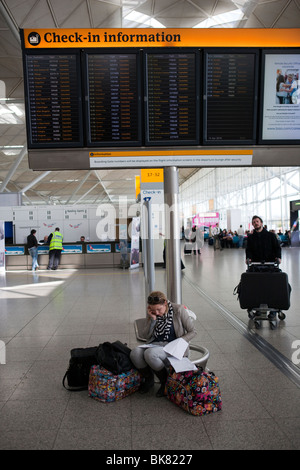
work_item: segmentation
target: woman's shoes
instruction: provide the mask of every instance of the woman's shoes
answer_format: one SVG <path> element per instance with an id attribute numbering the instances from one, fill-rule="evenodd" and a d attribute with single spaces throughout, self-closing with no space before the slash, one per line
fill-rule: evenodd
<path id="1" fill-rule="evenodd" d="M 148 366 L 142 369 L 138 369 L 139 372 L 144 379 L 144 380 L 141 384 L 139 389 L 139 393 L 144 394 L 148 392 L 154 385 L 154 375 L 152 369 Z"/>
<path id="2" fill-rule="evenodd" d="M 144 380 L 141 384 L 139 389 L 139 393 L 144 394 L 148 392 L 154 385 L 154 374 L 152 369 L 148 366 L 146 367 L 138 370 Z M 160 381 L 160 387 L 157 392 L 156 395 L 157 397 L 161 397 L 165 396 L 165 387 L 168 375 L 167 369 L 165 368 L 164 368 L 158 371 L 155 371 L 155 375 L 157 376 Z"/>
<path id="3" fill-rule="evenodd" d="M 157 397 L 161 397 L 165 396 L 165 387 L 168 375 L 168 373 L 166 369 L 164 368 L 159 371 L 155 371 L 155 373 L 159 379 L 161 384 L 156 394 Z"/>

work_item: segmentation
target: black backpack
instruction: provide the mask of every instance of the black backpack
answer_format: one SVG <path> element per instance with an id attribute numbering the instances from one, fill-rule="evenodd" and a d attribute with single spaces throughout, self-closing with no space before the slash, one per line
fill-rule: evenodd
<path id="1" fill-rule="evenodd" d="M 64 388 L 70 391 L 80 391 L 89 389 L 88 388 L 90 368 L 94 365 L 98 365 L 103 367 L 116 375 L 126 372 L 135 367 L 130 360 L 130 355 L 131 349 L 119 341 L 115 341 L 114 343 L 106 342 L 95 347 L 85 348 L 77 348 L 70 351 L 71 356 L 68 369 L 64 376 L 62 381 Z M 68 387 L 65 384 L 67 379 Z"/>
<path id="2" fill-rule="evenodd" d="M 115 341 L 114 343 L 106 342 L 98 346 L 96 353 L 97 363 L 115 375 L 118 375 L 124 372 L 131 370 L 134 366 L 130 359 L 130 354 L 131 350 L 124 344 L 119 341 Z"/>

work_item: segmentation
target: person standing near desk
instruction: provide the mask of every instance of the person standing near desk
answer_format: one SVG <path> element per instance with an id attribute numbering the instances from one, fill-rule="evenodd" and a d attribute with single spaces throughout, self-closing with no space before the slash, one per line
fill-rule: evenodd
<path id="1" fill-rule="evenodd" d="M 56 270 L 58 267 L 60 260 L 61 253 L 62 249 L 63 236 L 60 232 L 60 229 L 57 227 L 54 232 L 51 233 L 48 239 L 49 247 L 49 261 L 47 269 L 49 270 L 51 269 Z"/>
<path id="2" fill-rule="evenodd" d="M 216 249 L 220 249 L 220 251 L 223 249 L 221 245 L 220 238 L 221 231 L 217 222 L 216 225 L 216 226 L 211 228 L 211 233 L 214 240 L 214 252 Z"/>
<path id="3" fill-rule="evenodd" d="M 39 267 L 37 259 L 38 259 L 38 243 L 35 234 L 36 234 L 36 230 L 34 229 L 32 229 L 30 234 L 27 238 L 28 250 L 32 258 L 32 271 L 34 271 Z"/>

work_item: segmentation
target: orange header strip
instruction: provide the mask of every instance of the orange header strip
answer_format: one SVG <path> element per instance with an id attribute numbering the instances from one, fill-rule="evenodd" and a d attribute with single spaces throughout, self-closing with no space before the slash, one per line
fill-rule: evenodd
<path id="1" fill-rule="evenodd" d="M 119 29 L 57 29 L 23 29 L 25 49 L 54 48 L 79 48 L 144 47 L 264 47 L 300 47 L 300 28 L 280 29 L 253 29 L 211 28 L 205 29 L 201 28 L 171 29 L 143 28 L 133 29 L 129 28 Z"/>

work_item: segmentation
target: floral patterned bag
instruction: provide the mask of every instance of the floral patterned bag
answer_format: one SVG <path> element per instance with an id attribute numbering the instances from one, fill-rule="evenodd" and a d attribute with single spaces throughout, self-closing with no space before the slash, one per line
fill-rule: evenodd
<path id="1" fill-rule="evenodd" d="M 166 391 L 168 399 L 184 410 L 193 415 L 198 416 L 204 415 L 222 410 L 222 402 L 218 378 L 212 371 L 204 371 L 200 366 L 197 371 L 189 371 L 180 373 L 176 373 L 172 367 L 166 383 Z"/>
<path id="2" fill-rule="evenodd" d="M 111 402 L 122 399 L 138 390 L 140 386 L 141 378 L 139 372 L 135 369 L 116 375 L 104 368 L 96 365 L 91 367 L 89 378 L 88 393 L 90 397 L 102 402 Z"/>

